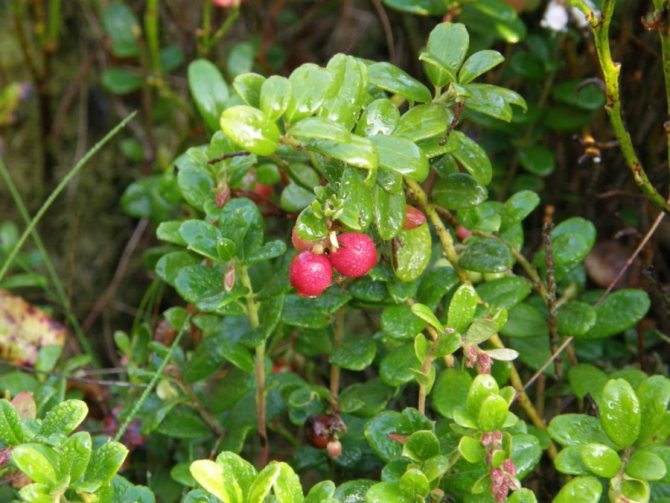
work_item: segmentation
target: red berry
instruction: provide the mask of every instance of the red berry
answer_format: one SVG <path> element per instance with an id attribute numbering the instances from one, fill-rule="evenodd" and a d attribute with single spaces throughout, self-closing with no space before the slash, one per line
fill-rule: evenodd
<path id="1" fill-rule="evenodd" d="M 462 226 L 458 226 L 456 230 L 456 234 L 458 238 L 458 239 L 462 240 L 466 239 L 472 235 L 472 232 L 468 229 L 467 228 Z"/>
<path id="2" fill-rule="evenodd" d="M 325 449 L 330 441 L 332 433 L 329 427 L 329 416 L 325 415 L 320 415 L 318 416 L 310 416 L 305 423 L 305 430 L 306 438 L 309 444 L 318 449 Z"/>
<path id="3" fill-rule="evenodd" d="M 331 285 L 332 281 L 332 268 L 330 263 L 325 256 L 315 254 L 310 251 L 304 251 L 295 257 L 291 264 L 289 274 L 290 283 L 296 290 L 299 295 L 307 297 L 314 297 L 319 295 Z"/>
<path id="4" fill-rule="evenodd" d="M 421 225 L 426 222 L 426 217 L 423 212 L 416 208 L 408 205 L 406 208 L 406 212 L 405 219 L 403 227 L 406 230 L 410 230 L 415 228 Z"/>
<path id="5" fill-rule="evenodd" d="M 360 233 L 344 233 L 337 237 L 339 245 L 338 249 L 330 252 L 329 258 L 332 265 L 338 272 L 344 276 L 352 278 L 360 277 L 366 274 L 373 268 L 377 261 L 377 256 L 375 244 L 368 235 Z"/>
<path id="6" fill-rule="evenodd" d="M 313 241 L 306 240 L 299 237 L 296 231 L 295 226 L 292 231 L 291 240 L 293 245 L 297 250 L 302 251 L 312 251 L 315 245 L 323 245 L 323 240 L 319 240 Z"/>
<path id="7" fill-rule="evenodd" d="M 253 192 L 257 195 L 266 200 L 268 200 L 271 198 L 273 191 L 273 186 L 259 183 L 255 183 L 253 188 Z"/>

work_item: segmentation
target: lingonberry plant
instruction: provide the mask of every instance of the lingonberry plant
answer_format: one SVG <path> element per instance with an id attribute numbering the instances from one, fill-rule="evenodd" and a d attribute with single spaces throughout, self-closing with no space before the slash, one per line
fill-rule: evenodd
<path id="1" fill-rule="evenodd" d="M 488 199 L 496 182 L 504 195 L 513 187 L 497 180 L 478 125 L 510 133 L 536 112 L 517 91 L 483 81 L 505 61 L 499 52 L 472 44 L 465 24 L 445 21 L 434 27 L 418 56 L 431 88 L 394 65 L 336 53 L 325 66 L 300 64 L 288 77 L 241 72 L 228 85 L 216 66 L 204 58 L 190 63 L 187 82 L 209 142 L 185 150 L 164 173 L 136 181 L 123 196 L 127 209 L 153 218 L 161 245 L 145 255 L 157 277 L 143 300 L 130 334 L 117 330 L 113 338 L 131 382 L 123 406 L 106 412 L 104 431 L 92 436 L 85 430 L 86 402 L 66 398 L 65 379 L 8 380 L 0 407 L 0 464 L 4 475 L 19 481 L 16 497 L 33 502 L 154 502 L 152 490 L 129 482 L 136 474 L 165 497 L 192 503 L 326 503 L 505 502 L 664 502 L 670 493 L 670 379 L 604 363 L 613 336 L 630 331 L 644 318 L 651 304 L 645 291 L 629 288 L 602 291 L 589 288 L 583 264 L 597 240 L 594 224 L 577 215 L 556 223 L 551 205 L 545 208 L 539 246 L 527 246 L 525 232 L 541 198 L 526 187 L 496 200 Z M 476 1 L 462 4 L 464 18 L 493 38 L 517 41 L 525 29 L 512 9 L 499 0 Z M 539 177 L 553 169 L 530 126 L 522 144 L 486 145 L 491 150 L 515 149 L 518 162 Z M 451 16 L 449 2 L 385 0 L 385 4 L 403 11 Z M 143 451 L 131 452 L 122 443 L 175 463 L 159 475 L 144 467 Z M 156 311 L 164 285 L 170 288 L 159 325 L 142 321 L 144 312 Z M 45 348 L 30 362 L 40 372 L 52 371 L 55 359 Z M 63 367 L 68 378 L 82 365 L 75 358 Z M 141 461 L 121 476 L 124 462 L 136 454 Z M 578 103 L 576 85 L 558 95 Z M 237 12 L 239 1 L 213 3 Z M 532 385 L 541 389 L 534 401 L 526 392 Z M 15 256 L 20 247 L 1 241 Z M 26 384 L 35 396 L 16 392 Z M 595 15 L 586 1 L 578 7 Z M 1 281 L 11 260 L 0 268 Z M 596 32 L 603 26 L 588 18 Z"/>

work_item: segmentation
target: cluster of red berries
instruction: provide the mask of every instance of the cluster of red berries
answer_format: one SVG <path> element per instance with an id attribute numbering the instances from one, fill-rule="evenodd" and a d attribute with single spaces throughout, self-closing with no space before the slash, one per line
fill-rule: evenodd
<path id="1" fill-rule="evenodd" d="M 344 233 L 337 236 L 337 247 L 331 247 L 326 251 L 325 241 L 312 242 L 301 239 L 293 229 L 292 243 L 301 253 L 294 258 L 291 264 L 289 274 L 290 283 L 300 295 L 307 297 L 314 297 L 319 295 L 331 285 L 333 277 L 333 268 L 344 277 L 355 278 L 363 276 L 373 268 L 377 261 L 377 254 L 376 247 L 372 239 L 366 234 L 354 232 Z"/>
<path id="2" fill-rule="evenodd" d="M 318 449 L 326 449 L 330 458 L 338 458 L 342 453 L 342 445 L 339 440 L 338 435 L 347 431 L 346 426 L 339 414 L 334 414 L 318 415 L 308 417 L 305 423 L 305 430 L 306 438 L 309 444 Z"/>
<path id="3" fill-rule="evenodd" d="M 299 237 L 294 227 L 292 234 L 292 242 L 295 248 L 301 253 L 294 258 L 291 264 L 289 274 L 290 283 L 302 297 L 317 297 L 331 285 L 333 277 L 333 268 L 342 276 L 350 278 L 356 278 L 364 276 L 373 268 L 377 261 L 377 251 L 374 242 L 368 235 L 356 232 L 342 233 L 337 236 L 337 246 L 331 246 L 327 240 L 313 241 L 306 241 Z M 403 229 L 409 230 L 425 223 L 426 217 L 421 211 L 411 206 L 407 206 Z"/>

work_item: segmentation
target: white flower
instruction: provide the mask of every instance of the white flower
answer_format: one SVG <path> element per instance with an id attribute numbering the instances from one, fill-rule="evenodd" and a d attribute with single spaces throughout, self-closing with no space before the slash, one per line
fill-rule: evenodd
<path id="1" fill-rule="evenodd" d="M 565 5 L 563 0 L 551 0 L 548 5 L 541 22 L 541 26 L 556 32 L 565 31 L 571 17 L 577 26 L 581 28 L 587 26 L 588 22 L 582 12 L 575 7 L 571 7 L 569 12 Z M 595 7 L 590 0 L 586 0 L 586 3 L 593 9 L 596 14 L 600 13 Z"/>

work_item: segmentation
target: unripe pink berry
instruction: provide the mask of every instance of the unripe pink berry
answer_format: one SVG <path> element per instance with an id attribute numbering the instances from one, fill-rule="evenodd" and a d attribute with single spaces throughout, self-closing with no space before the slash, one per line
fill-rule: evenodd
<path id="1" fill-rule="evenodd" d="M 373 268 L 377 261 L 377 254 L 375 245 L 371 238 L 367 235 L 362 233 L 345 233 L 337 236 L 339 247 L 335 250 L 330 252 L 329 258 L 332 265 L 341 275 L 352 278 L 362 277 L 366 274 Z"/>
<path id="2" fill-rule="evenodd" d="M 328 455 L 332 460 L 342 455 L 342 443 L 338 440 L 330 440 L 327 445 L 327 451 Z"/>
<path id="3" fill-rule="evenodd" d="M 472 235 L 472 232 L 467 228 L 462 226 L 458 226 L 456 230 L 456 234 L 459 240 L 463 241 Z"/>
<path id="4" fill-rule="evenodd" d="M 296 290 L 299 295 L 306 297 L 316 297 L 329 287 L 332 282 L 332 268 L 328 259 L 323 255 L 319 255 L 315 254 L 310 251 L 304 251 L 295 257 L 291 264 L 289 272 L 289 279 L 291 284 Z"/>
<path id="5" fill-rule="evenodd" d="M 406 208 L 406 212 L 404 224 L 402 229 L 409 230 L 416 228 L 426 222 L 426 218 L 425 214 L 418 209 L 412 206 L 407 205 Z"/>
<path id="6" fill-rule="evenodd" d="M 311 251 L 315 246 L 319 245 L 323 245 L 323 239 L 314 241 L 307 240 L 303 239 L 298 235 L 295 226 L 292 230 L 291 239 L 293 246 L 299 251 Z"/>

